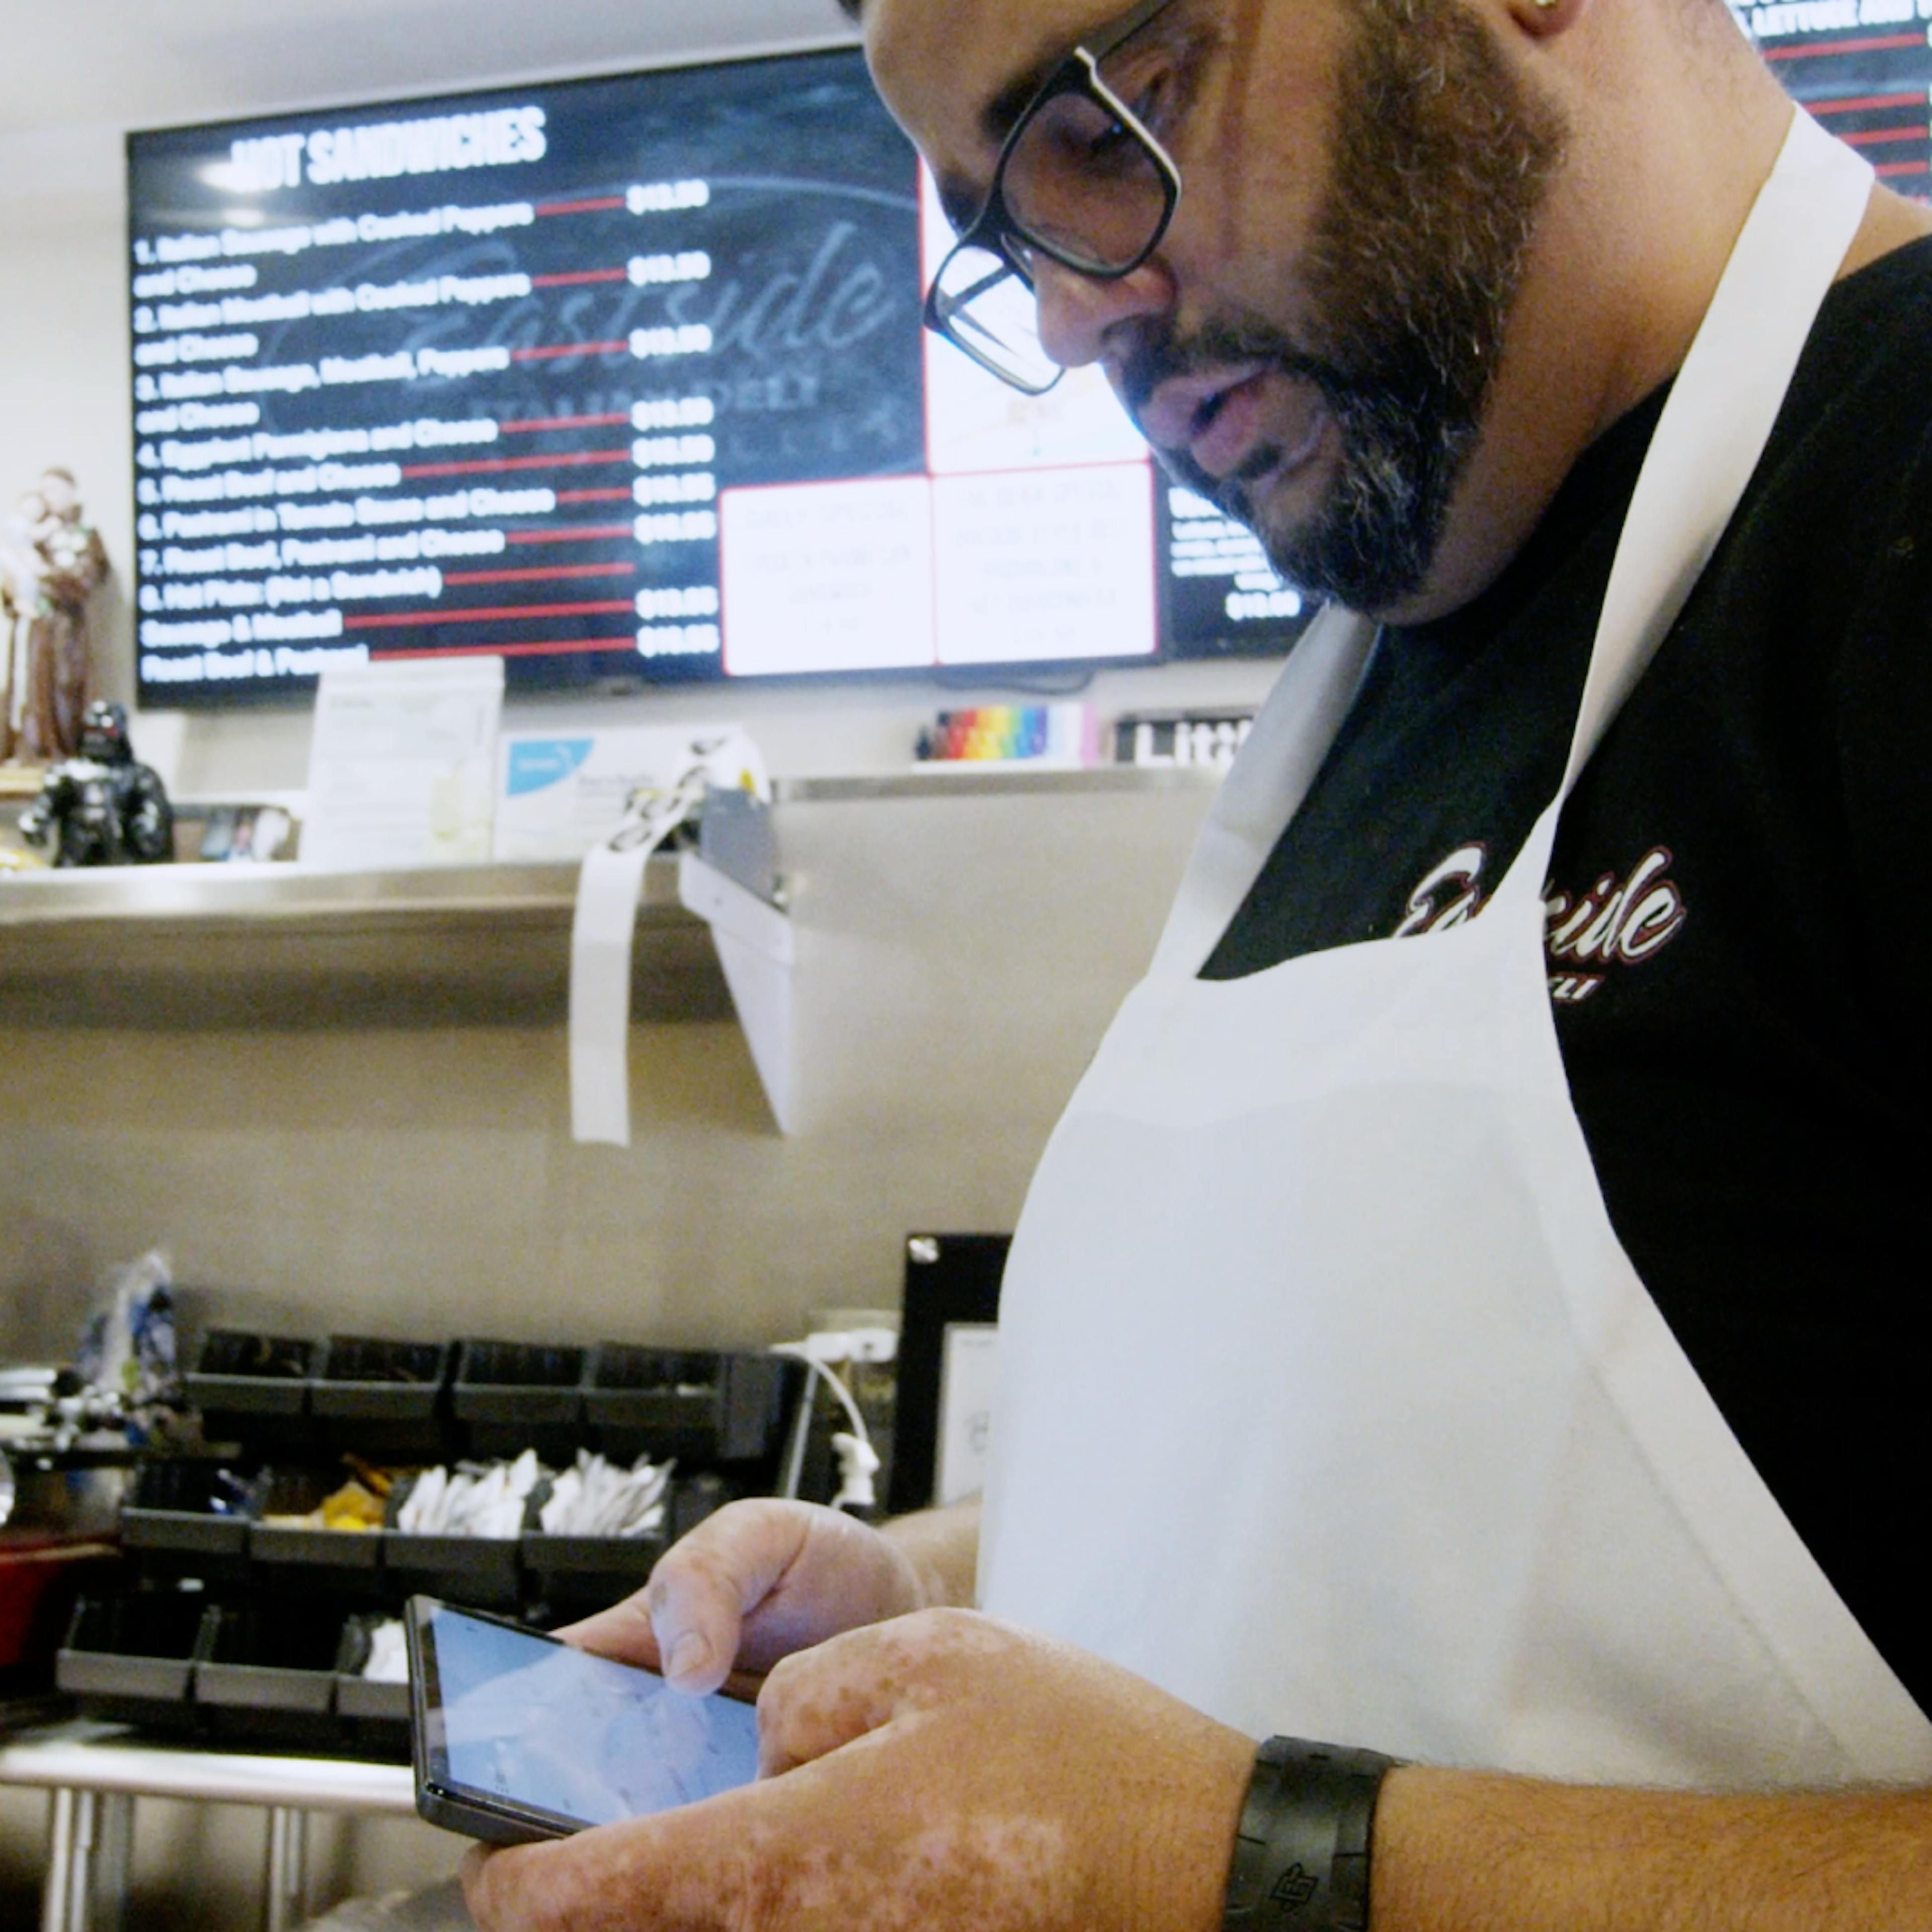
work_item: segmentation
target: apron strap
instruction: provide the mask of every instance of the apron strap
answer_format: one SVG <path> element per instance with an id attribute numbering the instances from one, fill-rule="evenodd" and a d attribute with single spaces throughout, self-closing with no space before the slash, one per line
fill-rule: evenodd
<path id="1" fill-rule="evenodd" d="M 1377 632 L 1373 622 L 1333 604 L 1323 609 L 1293 647 L 1233 766 L 1219 789 L 1190 856 L 1150 970 L 1150 976 L 1196 976 L 1250 889 L 1282 830 L 1299 808 L 1355 698 Z"/>
<path id="2" fill-rule="evenodd" d="M 1660 416 L 1616 554 L 1559 799 L 1564 797 L 1675 621 L 1723 535 L 1762 453 L 1815 317 L 1862 222 L 1875 176 L 1871 164 L 1826 133 L 1808 113 L 1796 109 L 1776 164 L 1759 194 Z"/>
<path id="3" fill-rule="evenodd" d="M 1491 898 L 1540 897 L 1558 811 L 1580 772 L 1678 615 L 1723 534 L 1764 450 L 1810 329 L 1864 218 L 1874 177 L 1871 166 L 1796 107 L 1778 157 L 1756 199 L 1660 418 L 1619 538 L 1562 786 Z M 1331 605 L 1296 645 L 1205 821 L 1150 968 L 1150 976 L 1195 976 L 1239 908 L 1312 782 L 1358 692 L 1376 633 L 1369 620 Z"/>

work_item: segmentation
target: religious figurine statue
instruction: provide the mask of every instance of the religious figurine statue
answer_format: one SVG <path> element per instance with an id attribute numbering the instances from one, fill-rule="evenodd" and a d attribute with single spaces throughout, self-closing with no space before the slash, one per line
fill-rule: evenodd
<path id="1" fill-rule="evenodd" d="M 167 862 L 173 856 L 173 814 L 161 781 L 154 770 L 134 758 L 122 705 L 98 700 L 87 706 L 82 718 L 79 755 L 57 762 L 46 770 L 38 796 L 19 820 L 21 835 L 36 846 L 55 838 L 56 866 L 69 867 Z"/>
<path id="2" fill-rule="evenodd" d="M 0 662 L 0 758 L 39 761 L 70 758 L 80 752 L 82 718 L 94 678 L 89 614 L 93 595 L 107 575 L 108 562 L 97 531 L 84 520 L 74 478 L 65 469 L 50 468 L 20 500 L 0 551 L 0 604 L 3 604 L 7 636 Z"/>
<path id="3" fill-rule="evenodd" d="M 0 764 L 22 754 L 27 694 L 30 683 L 29 657 L 32 619 L 38 602 L 38 561 L 28 533 L 44 520 L 46 512 L 37 491 L 22 494 L 14 514 L 0 521 Z"/>

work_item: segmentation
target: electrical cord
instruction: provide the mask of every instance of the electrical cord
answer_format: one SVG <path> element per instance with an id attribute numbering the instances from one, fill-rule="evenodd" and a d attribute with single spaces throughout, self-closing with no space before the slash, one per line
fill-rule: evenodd
<path id="1" fill-rule="evenodd" d="M 830 1439 L 840 1468 L 841 1485 L 830 1505 L 836 1508 L 874 1507 L 877 1500 L 873 1479 L 881 1462 L 871 1442 L 864 1417 L 848 1388 L 806 1342 L 774 1344 L 770 1352 L 803 1363 L 812 1375 L 823 1381 L 844 1412 L 852 1426 L 850 1432 L 836 1432 Z"/>

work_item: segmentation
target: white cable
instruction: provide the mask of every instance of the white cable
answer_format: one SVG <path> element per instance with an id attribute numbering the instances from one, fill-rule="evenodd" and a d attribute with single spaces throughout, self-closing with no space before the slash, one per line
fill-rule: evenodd
<path id="1" fill-rule="evenodd" d="M 880 1466 L 880 1459 L 872 1445 L 865 1418 L 847 1387 L 814 1351 L 808 1342 L 774 1344 L 770 1352 L 804 1363 L 810 1371 L 825 1383 L 843 1408 L 852 1426 L 852 1433 L 836 1432 L 830 1440 L 840 1466 L 842 1484 L 831 1504 L 833 1508 L 874 1506 L 876 1498 L 872 1478 Z"/>

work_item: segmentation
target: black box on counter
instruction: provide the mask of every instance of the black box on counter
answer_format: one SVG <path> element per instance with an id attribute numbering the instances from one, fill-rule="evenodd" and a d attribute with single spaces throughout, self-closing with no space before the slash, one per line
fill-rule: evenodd
<path id="1" fill-rule="evenodd" d="M 604 1342 L 595 1348 L 584 1402 L 585 1418 L 603 1450 L 613 1460 L 630 1461 L 641 1454 L 712 1462 L 751 1461 L 775 1454 L 803 1370 L 801 1364 L 771 1354 L 677 1350 Z"/>
<path id="2" fill-rule="evenodd" d="M 315 1438 L 308 1404 L 309 1379 L 320 1351 L 312 1341 L 232 1330 L 214 1330 L 204 1337 L 196 1366 L 183 1378 L 186 1397 L 202 1413 L 204 1435 L 209 1442 L 248 1441 L 260 1447 L 293 1450 L 309 1446 Z"/>
<path id="3" fill-rule="evenodd" d="M 470 1456 L 511 1457 L 532 1446 L 547 1463 L 566 1461 L 584 1438 L 584 1383 L 590 1350 L 577 1345 L 517 1342 L 475 1339 L 458 1343 L 452 1406 Z"/>
<path id="4" fill-rule="evenodd" d="M 194 1669 L 212 1647 L 214 1632 L 208 1600 L 199 1591 L 160 1588 L 81 1598 L 56 1664 L 56 1686 L 76 1699 L 82 1714 L 102 1721 L 131 1724 L 176 1733 L 191 1732 L 196 1722 L 190 1696 Z"/>
<path id="5" fill-rule="evenodd" d="M 332 1335 L 324 1346 L 316 1373 L 310 1384 L 310 1402 L 324 1444 L 376 1462 L 439 1461 L 458 1447 L 448 1410 L 448 1388 L 455 1351 L 453 1343 Z"/>

